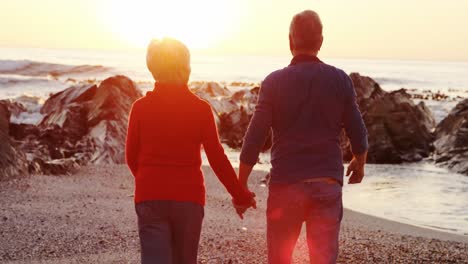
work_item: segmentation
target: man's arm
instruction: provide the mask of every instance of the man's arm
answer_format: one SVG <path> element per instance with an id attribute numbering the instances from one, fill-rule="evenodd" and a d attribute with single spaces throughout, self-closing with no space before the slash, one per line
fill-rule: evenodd
<path id="1" fill-rule="evenodd" d="M 262 84 L 259 93 L 259 97 L 254 114 L 247 130 L 240 156 L 239 180 L 242 186 L 247 188 L 248 179 L 255 164 L 257 163 L 260 152 L 265 143 L 267 136 L 272 124 L 273 94 L 272 87 L 267 79 Z"/>
<path id="2" fill-rule="evenodd" d="M 239 181 L 242 187 L 248 188 L 248 179 L 252 171 L 254 166 L 246 164 L 241 161 L 240 163 L 239 170 Z"/>
<path id="3" fill-rule="evenodd" d="M 351 150 L 353 154 L 353 158 L 350 163 L 347 170 L 346 175 L 351 176 L 348 183 L 353 184 L 361 182 L 364 176 L 364 166 L 366 162 L 367 156 L 368 143 L 367 130 L 358 106 L 356 98 L 356 93 L 350 77 L 346 76 L 345 81 L 345 105 L 343 123 L 346 134 L 350 140 L 351 146 Z"/>

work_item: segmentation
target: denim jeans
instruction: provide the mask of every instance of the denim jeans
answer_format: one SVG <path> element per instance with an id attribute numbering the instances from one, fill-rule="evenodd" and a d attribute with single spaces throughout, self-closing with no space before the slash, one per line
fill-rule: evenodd
<path id="1" fill-rule="evenodd" d="M 342 199 L 342 187 L 337 183 L 314 182 L 314 183 L 282 184 L 271 184 L 269 187 L 269 195 L 267 203 L 267 230 L 268 264 L 287 264 L 291 263 L 292 254 L 304 222 L 306 226 L 307 240 L 309 251 L 310 263 L 336 263 L 338 255 L 338 243 L 340 226 L 343 214 Z"/>
<path id="2" fill-rule="evenodd" d="M 141 202 L 135 205 L 136 211 L 138 218 L 138 226 L 141 250 L 141 264 L 197 264 L 197 258 L 198 248 L 204 212 L 204 206 L 195 203 L 187 202 L 154 200 Z"/>

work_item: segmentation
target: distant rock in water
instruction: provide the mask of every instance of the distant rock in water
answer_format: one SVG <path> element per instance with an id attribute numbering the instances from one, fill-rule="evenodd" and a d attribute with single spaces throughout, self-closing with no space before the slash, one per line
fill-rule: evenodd
<path id="1" fill-rule="evenodd" d="M 38 126 L 27 124 L 11 124 L 10 136 L 20 143 L 18 148 L 27 154 L 30 173 L 57 174 L 64 174 L 71 173 L 82 165 L 90 163 L 96 164 L 109 163 L 124 163 L 125 138 L 129 112 L 133 102 L 143 96 L 131 80 L 124 76 L 115 76 L 105 80 L 98 86 L 93 84 L 73 86 L 51 96 L 44 104 L 40 111 L 44 117 Z"/>
<path id="2" fill-rule="evenodd" d="M 0 100 L 0 168 L 0 180 L 3 180 L 12 177 L 23 175 L 27 173 L 27 163 L 25 154 L 20 150 L 16 148 L 15 143 L 9 136 L 10 132 L 10 120 L 11 114 L 10 109 L 14 109 L 18 106 L 8 100 Z"/>
<path id="3" fill-rule="evenodd" d="M 419 105 L 415 105 L 411 97 L 404 89 L 392 92 L 386 92 L 371 78 L 362 76 L 357 73 L 352 73 L 350 76 L 354 84 L 357 96 L 357 100 L 367 128 L 369 137 L 369 147 L 368 162 L 373 163 L 392 163 L 411 162 L 418 161 L 430 155 L 433 149 L 432 145 L 433 137 L 432 131 L 435 126 L 435 121 L 431 112 L 422 101 Z M 345 157 L 349 158 L 349 144 L 341 143 L 344 148 Z"/>
<path id="4" fill-rule="evenodd" d="M 436 138 L 434 143 L 435 149 L 435 157 L 436 163 L 450 168 L 457 172 L 468 175 L 468 98 L 458 103 L 454 109 L 452 109 L 448 116 L 439 123 L 436 129 L 435 136 Z"/>

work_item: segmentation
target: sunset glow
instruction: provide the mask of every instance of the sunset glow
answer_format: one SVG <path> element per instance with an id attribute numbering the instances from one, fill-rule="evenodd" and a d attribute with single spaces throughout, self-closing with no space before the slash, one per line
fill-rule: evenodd
<path id="1" fill-rule="evenodd" d="M 180 0 L 164 1 L 138 0 L 134 1 L 114 0 L 101 1 L 101 6 L 102 10 L 106 10 L 103 17 L 104 23 L 120 38 L 136 47 L 145 47 L 151 38 L 160 38 L 166 36 L 174 37 L 183 41 L 191 48 L 208 48 L 224 37 L 230 31 L 234 6 L 230 6 L 228 1 L 207 0 L 187 1 Z"/>
<path id="2" fill-rule="evenodd" d="M 151 39 L 156 37 L 169 36 L 180 39 L 195 53 L 201 51 L 208 54 L 227 55 L 269 55 L 289 56 L 288 35 L 288 27 L 293 15 L 305 9 L 311 9 L 318 12 L 324 24 L 324 44 L 320 53 L 323 57 L 338 58 L 366 58 L 442 60 L 468 60 L 468 29 L 468 18 L 465 13 L 468 8 L 468 0 L 452 1 L 429 0 L 425 1 L 407 1 L 403 0 L 385 1 L 358 0 L 352 1 L 330 0 L 296 0 L 292 1 L 276 0 L 94 0 L 17 0 L 15 1 L 0 1 L 0 16 L 2 20 L 0 24 L 0 46 L 21 47 L 107 49 L 144 49 Z"/>

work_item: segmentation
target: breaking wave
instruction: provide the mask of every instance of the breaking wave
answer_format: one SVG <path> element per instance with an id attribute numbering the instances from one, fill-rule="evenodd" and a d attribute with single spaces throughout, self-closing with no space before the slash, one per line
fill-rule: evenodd
<path id="1" fill-rule="evenodd" d="M 0 74 L 12 74 L 26 76 L 44 77 L 48 76 L 53 78 L 57 78 L 62 76 L 77 75 L 93 73 L 102 73 L 110 70 L 111 68 L 100 65 L 68 65 L 51 63 L 41 62 L 26 60 L 0 60 Z"/>

